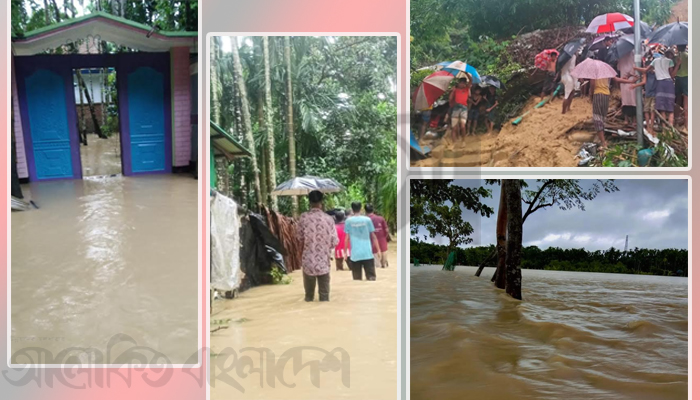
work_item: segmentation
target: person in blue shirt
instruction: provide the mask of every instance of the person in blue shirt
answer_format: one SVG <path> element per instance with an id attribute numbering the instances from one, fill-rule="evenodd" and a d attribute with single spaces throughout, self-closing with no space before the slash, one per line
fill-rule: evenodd
<path id="1" fill-rule="evenodd" d="M 352 249 L 350 256 L 350 266 L 354 280 L 362 280 L 362 272 L 364 268 L 366 280 L 371 281 L 376 281 L 376 272 L 374 263 L 373 248 L 379 249 L 379 244 L 374 231 L 375 229 L 372 221 L 369 217 L 361 215 L 361 202 L 353 202 L 351 205 L 352 211 L 352 215 L 345 221 L 346 247 Z"/>

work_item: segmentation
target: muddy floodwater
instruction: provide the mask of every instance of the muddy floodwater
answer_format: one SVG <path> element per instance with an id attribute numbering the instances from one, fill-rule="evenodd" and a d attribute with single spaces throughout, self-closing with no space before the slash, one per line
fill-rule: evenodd
<path id="1" fill-rule="evenodd" d="M 410 381 L 411 399 L 596 399 L 663 400 L 688 399 L 688 278 L 527 270 L 523 271 L 523 302 L 514 300 L 492 286 L 490 279 L 494 269 L 485 269 L 480 279 L 474 276 L 475 268 L 458 266 L 454 272 L 445 272 L 434 266 L 410 267 Z"/>
<path id="2" fill-rule="evenodd" d="M 84 177 L 112 175 L 122 173 L 121 156 L 120 141 L 119 134 L 116 133 L 105 139 L 100 138 L 95 134 L 87 134 L 88 145 L 80 145 L 82 171 Z"/>
<path id="3" fill-rule="evenodd" d="M 290 285 L 267 285 L 253 288 L 240 294 L 239 299 L 214 301 L 212 320 L 227 320 L 228 328 L 211 333 L 211 396 L 211 400 L 246 399 L 285 400 L 304 399 L 395 399 L 397 394 L 397 289 L 396 244 L 389 244 L 389 268 L 377 270 L 377 281 L 353 281 L 350 270 L 336 271 L 334 265 L 331 272 L 330 302 L 305 302 L 301 270 L 290 273 L 293 280 Z M 349 388 L 344 384 L 341 370 L 320 372 L 319 388 L 312 383 L 309 365 L 304 367 L 295 375 L 293 358 L 285 364 L 279 362 L 284 354 L 294 354 L 294 349 L 304 346 L 316 347 L 322 350 L 305 350 L 301 353 L 304 363 L 324 360 L 325 353 L 341 347 L 349 357 Z M 241 360 L 250 356 L 254 370 L 263 367 L 264 381 L 258 371 L 244 377 L 234 370 L 224 371 L 234 365 L 240 368 Z M 274 355 L 274 361 L 264 360 L 261 365 L 259 353 L 251 349 L 268 348 Z M 267 378 L 278 372 L 290 388 L 277 379 L 273 388 Z M 332 365 L 327 358 L 318 367 L 329 369 Z M 233 363 L 233 355 L 238 357 L 239 363 Z M 338 361 L 342 357 L 336 352 Z"/>
<path id="4" fill-rule="evenodd" d="M 116 334 L 127 334 L 140 346 L 146 346 L 166 355 L 172 363 L 181 364 L 197 351 L 197 279 L 198 275 L 197 244 L 197 181 L 190 176 L 161 175 L 128 178 L 119 176 L 115 177 L 37 183 L 23 186 L 25 198 L 34 200 L 40 208 L 11 214 L 11 353 L 30 347 L 42 347 L 54 355 L 70 347 L 93 347 L 106 355 L 109 340 Z M 112 349 L 112 358 L 134 345 L 123 343 Z"/>

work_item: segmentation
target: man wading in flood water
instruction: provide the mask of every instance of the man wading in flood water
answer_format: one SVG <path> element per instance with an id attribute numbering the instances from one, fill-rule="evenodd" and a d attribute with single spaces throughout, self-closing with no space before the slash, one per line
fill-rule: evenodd
<path id="1" fill-rule="evenodd" d="M 330 253 L 338 243 L 338 237 L 335 229 L 334 220 L 322 210 L 323 200 L 323 195 L 320 191 L 314 190 L 308 194 L 310 210 L 302 214 L 297 225 L 297 235 L 302 245 L 302 266 L 305 294 L 305 301 L 310 302 L 314 300 L 314 294 L 317 280 L 318 281 L 319 301 L 329 301 L 330 283 Z"/>
<path id="2" fill-rule="evenodd" d="M 387 242 L 391 240 L 389 235 L 387 223 L 383 217 L 374 213 L 374 209 L 372 204 L 365 204 L 365 212 L 367 216 L 372 222 L 375 229 L 374 234 L 376 236 L 379 247 L 373 247 L 374 252 L 375 267 L 385 268 L 388 267 L 388 262 L 386 254 L 388 250 L 388 246 Z"/>
<path id="3" fill-rule="evenodd" d="M 366 279 L 370 281 L 376 280 L 376 276 L 373 252 L 373 246 L 379 248 L 374 226 L 370 218 L 360 214 L 361 206 L 361 202 L 353 202 L 351 205 L 353 214 L 345 221 L 346 244 L 346 248 L 351 248 L 350 262 L 350 266 L 354 280 L 362 280 L 362 271 L 364 270 Z"/>

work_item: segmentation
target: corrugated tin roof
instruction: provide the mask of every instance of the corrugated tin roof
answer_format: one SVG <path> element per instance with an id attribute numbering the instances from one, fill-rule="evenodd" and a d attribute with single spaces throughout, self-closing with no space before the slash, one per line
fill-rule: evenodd
<path id="1" fill-rule="evenodd" d="M 28 55 L 37 54 L 47 49 L 53 49 L 72 41 L 85 38 L 89 36 L 98 36 L 103 40 L 143 51 L 167 51 L 172 47 L 189 46 L 196 52 L 198 32 L 184 31 L 152 31 L 152 27 L 117 16 L 103 12 L 96 12 L 75 18 L 67 20 L 24 33 L 20 38 L 13 34 L 12 41 L 12 46 L 16 55 Z"/>
<path id="2" fill-rule="evenodd" d="M 213 122 L 210 122 L 210 136 L 211 150 L 215 156 L 226 156 L 227 158 L 246 157 L 252 156 L 251 152 L 237 141 L 227 132 Z"/>

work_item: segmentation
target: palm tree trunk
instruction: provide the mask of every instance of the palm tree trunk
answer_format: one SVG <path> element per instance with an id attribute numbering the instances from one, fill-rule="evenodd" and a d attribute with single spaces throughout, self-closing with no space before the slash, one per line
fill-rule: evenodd
<path id="1" fill-rule="evenodd" d="M 516 179 L 508 179 L 501 182 L 505 182 L 503 186 L 506 190 L 507 216 L 507 234 L 506 257 L 505 263 L 506 269 L 506 293 L 515 299 L 522 300 L 521 287 L 522 280 L 521 271 L 522 232 L 522 204 L 520 182 Z"/>
<path id="2" fill-rule="evenodd" d="M 211 119 L 218 125 L 220 125 L 220 113 L 219 92 L 218 63 L 217 59 L 218 53 L 218 41 L 219 37 L 213 36 L 211 45 L 212 47 L 210 54 L 210 74 L 211 80 L 210 84 L 211 100 Z"/>
<path id="3" fill-rule="evenodd" d="M 247 145 L 252 154 L 251 159 L 254 175 L 254 187 L 258 204 L 262 204 L 259 170 L 257 163 L 257 158 L 255 150 L 255 145 L 253 136 L 250 111 L 248 103 L 247 92 L 243 78 L 242 67 L 238 51 L 238 43 L 236 37 L 231 37 L 232 43 L 232 49 L 234 73 L 235 79 L 237 83 L 238 91 L 241 102 L 244 129 Z"/>
<path id="4" fill-rule="evenodd" d="M 94 125 L 95 131 L 100 138 L 106 139 L 108 137 L 103 134 L 98 121 L 93 103 L 88 89 L 85 83 L 81 73 L 79 69 L 75 69 L 79 85 L 84 94 L 87 101 L 93 123 Z"/>
<path id="5" fill-rule="evenodd" d="M 501 184 L 501 191 L 497 221 L 496 231 L 497 241 L 497 253 L 498 257 L 497 266 L 495 274 L 495 286 L 503 290 L 506 286 L 506 276 L 505 272 L 506 260 L 506 240 L 508 217 L 508 207 L 505 187 L 502 179 Z"/>
<path id="6" fill-rule="evenodd" d="M 267 143 L 263 141 L 260 152 L 261 178 L 261 188 L 263 201 L 267 207 L 269 204 L 268 196 L 269 190 L 268 170 L 267 157 Z M 261 132 L 265 131 L 266 123 L 263 104 L 264 102 L 262 90 L 257 93 L 257 114 L 259 131 Z"/>
<path id="7" fill-rule="evenodd" d="M 296 150 L 294 134 L 293 111 L 293 92 L 292 81 L 291 58 L 291 41 L 289 36 L 285 36 L 285 46 L 284 50 L 285 58 L 287 81 L 287 96 L 286 100 L 287 108 L 287 126 L 289 153 L 289 170 L 291 178 L 296 178 Z M 292 214 L 294 217 L 298 216 L 298 200 L 297 196 L 292 196 Z"/>
<path id="8" fill-rule="evenodd" d="M 271 207 L 273 211 L 278 211 L 278 205 L 277 196 L 272 194 L 276 184 L 276 174 L 274 150 L 275 149 L 274 126 L 272 119 L 272 99 L 271 90 L 270 67 L 270 61 L 268 37 L 264 35 L 263 40 L 263 54 L 264 62 L 265 84 L 265 110 L 267 145 L 268 179 L 271 201 Z"/>

